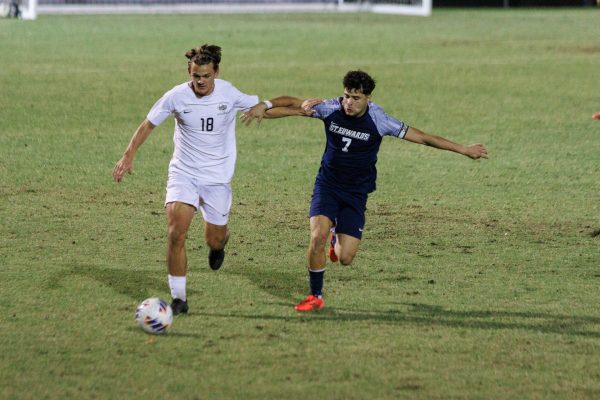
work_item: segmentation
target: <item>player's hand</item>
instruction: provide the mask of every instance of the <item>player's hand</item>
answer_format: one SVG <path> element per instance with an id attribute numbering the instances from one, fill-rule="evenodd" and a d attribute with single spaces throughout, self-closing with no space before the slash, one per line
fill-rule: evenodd
<path id="1" fill-rule="evenodd" d="M 483 144 L 475 144 L 467 147 L 466 150 L 465 155 L 475 160 L 482 158 L 488 158 L 488 154 L 487 150 Z"/>
<path id="2" fill-rule="evenodd" d="M 321 99 L 315 98 L 311 98 L 303 101 L 301 105 L 302 110 L 305 115 L 310 116 L 316 111 L 312 109 L 314 106 L 323 102 L 323 100 Z"/>
<path id="3" fill-rule="evenodd" d="M 245 125 L 249 126 L 254 118 L 257 120 L 257 124 L 260 125 L 260 123 L 264 117 L 267 107 L 262 101 L 254 106 L 248 111 L 243 113 L 240 118 Z"/>
<path id="4" fill-rule="evenodd" d="M 599 120 L 600 120 L 600 112 L 596 112 L 598 113 L 593 114 L 592 118 Z"/>
<path id="5" fill-rule="evenodd" d="M 123 158 L 118 161 L 112 171 L 113 179 L 117 182 L 121 182 L 125 174 L 126 173 L 131 174 L 133 167 L 133 160 L 128 158 L 124 156 Z"/>

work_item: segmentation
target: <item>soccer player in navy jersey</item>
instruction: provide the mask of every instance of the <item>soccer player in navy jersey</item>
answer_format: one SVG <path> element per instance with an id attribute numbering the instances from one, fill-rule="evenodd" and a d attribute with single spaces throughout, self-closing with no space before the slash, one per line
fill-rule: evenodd
<path id="1" fill-rule="evenodd" d="M 353 261 L 361 241 L 365 220 L 365 213 L 368 194 L 376 190 L 376 169 L 377 155 L 383 136 L 392 136 L 412 142 L 458 153 L 473 159 L 487 158 L 487 151 L 484 145 L 478 144 L 467 146 L 455 143 L 442 137 L 425 133 L 385 113 L 381 107 L 370 101 L 376 82 L 364 71 L 349 71 L 343 79 L 344 93 L 342 97 L 323 101 L 316 99 L 307 100 L 286 96 L 259 103 L 241 116 L 247 126 L 253 119 L 274 118 L 295 115 L 303 115 L 321 119 L 325 123 L 326 146 L 315 182 L 310 208 L 310 240 L 307 254 L 310 286 L 310 294 L 294 307 L 297 311 L 304 312 L 322 309 L 325 305 L 322 296 L 326 257 L 325 248 L 329 238 L 329 255 L 330 261 L 348 265 Z"/>

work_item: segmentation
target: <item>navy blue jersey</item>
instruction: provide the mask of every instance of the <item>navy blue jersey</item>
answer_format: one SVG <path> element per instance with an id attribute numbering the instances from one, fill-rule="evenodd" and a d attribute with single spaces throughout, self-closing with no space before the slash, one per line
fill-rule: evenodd
<path id="1" fill-rule="evenodd" d="M 312 117 L 322 119 L 325 125 L 326 145 L 321 164 L 316 180 L 317 184 L 324 184 L 350 192 L 370 193 L 375 190 L 377 172 L 376 167 L 377 155 L 383 136 L 387 135 L 404 138 L 408 129 L 406 124 L 386 114 L 381 107 L 369 101 L 367 111 L 360 117 L 350 117 L 345 114 L 342 104 L 342 97 L 322 102 L 314 107 L 315 112 Z"/>

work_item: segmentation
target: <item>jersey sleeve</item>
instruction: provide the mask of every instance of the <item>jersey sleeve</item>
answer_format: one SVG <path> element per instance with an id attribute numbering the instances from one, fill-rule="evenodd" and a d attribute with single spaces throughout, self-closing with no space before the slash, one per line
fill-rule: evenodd
<path id="1" fill-rule="evenodd" d="M 234 101 L 234 108 L 238 111 L 244 111 L 249 109 L 255 105 L 258 104 L 259 100 L 258 96 L 254 95 L 248 95 L 243 93 L 236 88 L 232 85 L 230 88 L 230 93 Z"/>
<path id="2" fill-rule="evenodd" d="M 322 119 L 322 120 L 326 118 L 334 112 L 341 109 L 341 103 L 339 99 L 330 99 L 322 102 L 314 106 L 313 109 L 315 112 L 310 117 L 317 118 Z"/>
<path id="3" fill-rule="evenodd" d="M 409 128 L 407 124 L 385 113 L 381 107 L 371 102 L 369 112 L 381 136 L 393 136 L 402 139 L 404 138 Z"/>
<path id="4" fill-rule="evenodd" d="M 172 95 L 172 91 L 169 91 L 162 96 L 153 106 L 149 112 L 147 118 L 153 125 L 157 126 L 161 124 L 166 118 L 174 112 L 174 109 Z"/>

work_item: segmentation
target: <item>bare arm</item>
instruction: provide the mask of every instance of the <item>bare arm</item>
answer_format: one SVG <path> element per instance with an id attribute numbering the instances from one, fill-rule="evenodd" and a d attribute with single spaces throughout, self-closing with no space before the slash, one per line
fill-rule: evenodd
<path id="1" fill-rule="evenodd" d="M 114 180 L 118 182 L 121 182 L 125 173 L 131 173 L 133 166 L 133 160 L 138 149 L 145 141 L 152 132 L 155 127 L 148 119 L 145 119 L 136 130 L 122 158 L 118 161 L 113 169 L 112 175 Z"/>
<path id="2" fill-rule="evenodd" d="M 468 146 L 458 144 L 439 136 L 428 134 L 417 129 L 410 127 L 409 128 L 404 138 L 409 141 L 415 143 L 430 146 L 439 149 L 452 151 L 466 156 L 473 159 L 488 158 L 487 150 L 483 144 L 476 144 Z"/>
<path id="3" fill-rule="evenodd" d="M 596 112 L 598 113 L 593 114 L 592 118 L 600 120 L 600 112 Z"/>
<path id="4" fill-rule="evenodd" d="M 267 110 L 264 114 L 264 118 L 269 119 L 273 119 L 291 116 L 305 116 L 307 115 L 303 109 L 299 107 L 274 107 Z"/>
<path id="5" fill-rule="evenodd" d="M 272 108 L 268 109 L 266 104 L 263 101 L 257 104 L 241 116 L 242 121 L 246 126 L 250 125 L 252 120 L 256 119 L 259 125 L 263 118 L 280 118 L 288 116 L 303 116 L 310 115 L 305 112 L 302 107 L 302 104 L 304 100 L 296 97 L 288 96 L 279 96 L 268 101 L 272 104 Z"/>
<path id="6" fill-rule="evenodd" d="M 312 98 L 304 100 L 295 98 L 292 101 L 293 106 L 283 107 L 274 107 L 266 111 L 265 116 L 263 117 L 272 119 L 275 118 L 279 118 L 289 116 L 311 116 L 315 112 L 313 109 L 314 106 L 324 101 L 318 98 Z M 298 107 L 298 100 L 302 101 Z"/>

